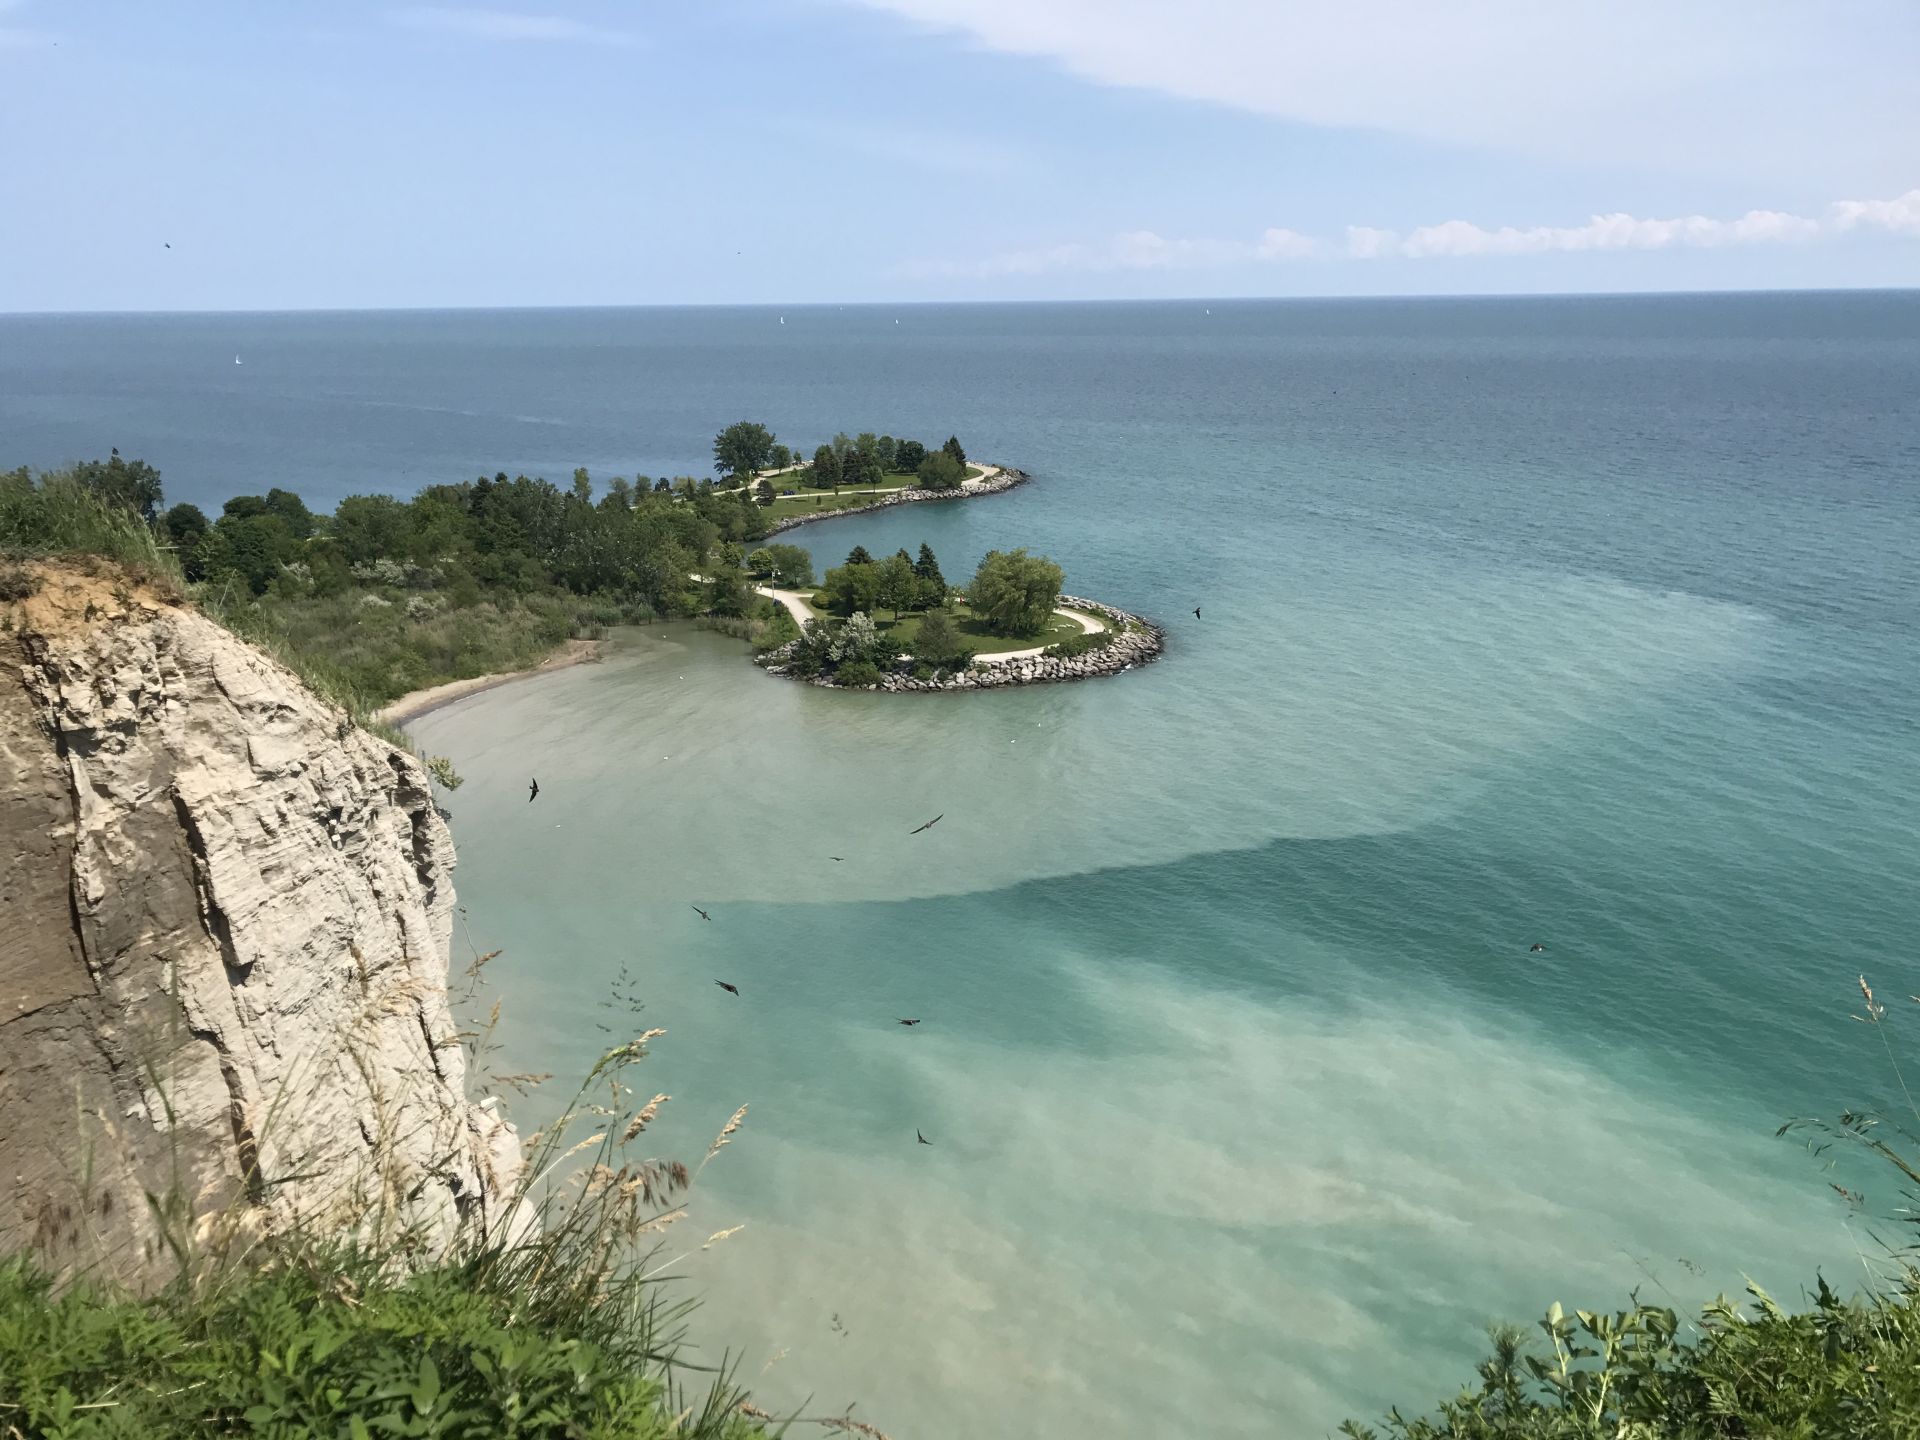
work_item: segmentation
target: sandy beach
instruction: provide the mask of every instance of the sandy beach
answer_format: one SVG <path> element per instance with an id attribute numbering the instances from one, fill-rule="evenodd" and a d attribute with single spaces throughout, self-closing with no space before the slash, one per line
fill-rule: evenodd
<path id="1" fill-rule="evenodd" d="M 470 677 L 411 692 L 375 712 L 374 718 L 383 723 L 400 726 L 459 699 L 515 681 L 601 658 L 612 642 L 604 640 L 571 639 L 536 666 L 525 670 Z"/>

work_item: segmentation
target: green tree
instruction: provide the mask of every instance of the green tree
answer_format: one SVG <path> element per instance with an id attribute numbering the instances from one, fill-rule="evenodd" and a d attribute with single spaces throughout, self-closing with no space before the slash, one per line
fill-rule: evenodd
<path id="1" fill-rule="evenodd" d="M 304 541 L 314 535 L 318 521 L 297 493 L 275 487 L 268 491 L 264 501 L 266 513 L 279 516 L 286 524 L 289 531 L 296 540 Z"/>
<path id="2" fill-rule="evenodd" d="M 964 468 L 966 464 L 967 456 L 956 436 L 950 436 L 942 448 L 948 454 Z"/>
<path id="3" fill-rule="evenodd" d="M 205 577 L 199 560 L 198 548 L 211 526 L 208 518 L 197 506 L 183 502 L 173 506 L 166 512 L 163 523 L 166 536 L 174 546 L 186 578 L 190 581 L 199 581 Z"/>
<path id="4" fill-rule="evenodd" d="M 845 564 L 850 565 L 870 565 L 874 563 L 874 559 L 864 546 L 857 545 L 849 552 Z"/>
<path id="5" fill-rule="evenodd" d="M 880 435 L 878 439 L 876 448 L 883 470 L 890 472 L 895 470 L 898 456 L 898 442 L 891 435 Z"/>
<path id="6" fill-rule="evenodd" d="M 739 478 L 748 477 L 767 466 L 775 442 L 773 434 L 763 425 L 756 422 L 741 421 L 727 427 L 714 438 L 715 472 Z"/>
<path id="7" fill-rule="evenodd" d="M 919 594 L 919 589 L 910 558 L 902 550 L 879 565 L 876 600 L 894 611 L 896 622 L 903 610 L 915 604 Z"/>
<path id="8" fill-rule="evenodd" d="M 77 465 L 72 472 L 82 485 L 107 504 L 136 512 L 149 526 L 154 522 L 163 498 L 159 470 L 141 460 L 126 461 L 114 447 L 107 461 L 88 461 Z"/>
<path id="9" fill-rule="evenodd" d="M 941 572 L 935 555 L 928 543 L 922 541 L 914 567 L 915 574 L 922 580 L 938 584 L 943 591 L 946 587 L 946 582 Z"/>
<path id="10" fill-rule="evenodd" d="M 1010 551 L 991 551 L 984 557 L 968 589 L 968 603 L 974 614 L 984 620 L 996 633 L 1011 636 L 1031 636 L 1040 633 L 1057 604 L 1064 576 L 1060 566 L 1042 556 L 1029 556 L 1024 548 Z"/>
<path id="11" fill-rule="evenodd" d="M 879 484 L 883 477 L 876 449 L 856 447 L 849 450 L 841 461 L 841 484 L 855 487 L 870 487 Z M 872 437 L 862 437 L 868 440 Z"/>
<path id="12" fill-rule="evenodd" d="M 920 464 L 917 472 L 919 484 L 925 488 L 935 490 L 950 490 L 959 488 L 965 479 L 965 467 L 953 458 L 951 454 L 943 450 L 928 454 Z"/>
<path id="13" fill-rule="evenodd" d="M 854 441 L 844 432 L 836 432 L 830 443 L 836 457 L 844 461 L 854 448 Z"/>
<path id="14" fill-rule="evenodd" d="M 811 555 L 802 547 L 790 544 L 772 544 L 757 548 L 747 555 L 745 561 L 748 572 L 760 578 L 777 580 L 779 584 L 788 587 L 806 587 L 813 583 Z"/>
<path id="15" fill-rule="evenodd" d="M 850 563 L 827 571 L 819 595 L 829 610 L 842 615 L 851 615 L 860 612 L 870 612 L 880 604 L 881 582 L 881 568 L 873 564 Z"/>
<path id="16" fill-rule="evenodd" d="M 914 440 L 902 440 L 897 443 L 894 468 L 901 472 L 916 473 L 927 452 L 924 445 Z"/>
<path id="17" fill-rule="evenodd" d="M 754 491 L 757 500 L 763 506 L 771 506 L 775 501 L 776 497 L 775 488 L 771 480 L 763 478 L 756 483 Z"/>
<path id="18" fill-rule="evenodd" d="M 405 554 L 410 527 L 409 508 L 387 495 L 349 496 L 337 506 L 330 534 L 349 565 L 366 564 L 381 558 L 397 558 Z"/>
<path id="19" fill-rule="evenodd" d="M 837 488 L 840 483 L 841 468 L 839 457 L 830 446 L 822 445 L 815 451 L 809 482 L 816 488 Z"/>
<path id="20" fill-rule="evenodd" d="M 795 461 L 795 456 L 791 448 L 782 443 L 775 443 L 771 448 L 768 459 L 771 467 L 775 469 L 788 469 Z"/>
<path id="21" fill-rule="evenodd" d="M 970 662 L 973 653 L 965 644 L 948 611 L 935 607 L 921 620 L 913 651 L 915 658 L 937 668 L 959 668 Z"/>

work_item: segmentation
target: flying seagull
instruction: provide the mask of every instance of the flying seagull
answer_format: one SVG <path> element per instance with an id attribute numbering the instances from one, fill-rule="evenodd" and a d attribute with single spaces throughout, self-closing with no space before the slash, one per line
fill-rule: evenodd
<path id="1" fill-rule="evenodd" d="M 703 920 L 710 922 L 711 917 L 709 913 L 697 906 L 692 906 L 696 913 L 700 915 Z"/>
<path id="2" fill-rule="evenodd" d="M 527 802 L 531 803 L 537 796 L 539 792 L 539 787 L 537 782 L 537 778 L 530 780 L 530 791 Z"/>
<path id="3" fill-rule="evenodd" d="M 915 1026 L 922 1022 L 917 1018 L 901 1018 L 897 1023 L 902 1026 Z"/>
<path id="4" fill-rule="evenodd" d="M 931 829 L 943 817 L 944 811 L 931 820 L 909 832 L 911 835 L 918 834 Z"/>
<path id="5" fill-rule="evenodd" d="M 919 1144 L 926 1145 L 931 1145 L 932 1142 L 928 1141 L 920 1131 L 916 1128 L 916 1136 Z"/>
<path id="6" fill-rule="evenodd" d="M 1535 942 L 1530 947 L 1530 953 L 1543 953 L 1547 948 L 1543 943 Z"/>
<path id="7" fill-rule="evenodd" d="M 163 242 L 164 248 L 171 249 L 170 242 Z"/>
<path id="8" fill-rule="evenodd" d="M 1197 620 L 1201 618 L 1201 611 L 1200 607 L 1195 607 L 1193 612 Z"/>
<path id="9" fill-rule="evenodd" d="M 830 859 L 837 862 L 843 862 L 845 857 L 836 856 L 829 856 Z"/>
<path id="10" fill-rule="evenodd" d="M 715 980 L 715 984 L 729 993 L 737 997 L 740 993 L 739 989 L 734 985 L 724 981 L 719 980 Z"/>

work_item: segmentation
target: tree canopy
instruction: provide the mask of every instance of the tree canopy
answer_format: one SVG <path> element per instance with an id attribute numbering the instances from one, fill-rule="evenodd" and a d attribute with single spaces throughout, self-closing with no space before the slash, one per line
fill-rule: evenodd
<path id="1" fill-rule="evenodd" d="M 998 633 L 1026 637 L 1040 632 L 1057 604 L 1063 582 L 1062 568 L 1046 557 L 1032 556 L 1023 548 L 1010 551 L 990 551 L 983 559 L 967 591 L 968 607 Z"/>
<path id="2" fill-rule="evenodd" d="M 772 457 L 775 440 L 773 433 L 765 426 L 756 422 L 742 421 L 728 426 L 715 437 L 713 448 L 715 470 L 719 473 L 736 477 L 750 477 L 757 471 L 768 467 Z"/>
<path id="3" fill-rule="evenodd" d="M 925 488 L 936 490 L 949 490 L 959 488 L 965 479 L 965 467 L 944 450 L 929 453 L 920 463 L 917 473 L 919 484 Z"/>

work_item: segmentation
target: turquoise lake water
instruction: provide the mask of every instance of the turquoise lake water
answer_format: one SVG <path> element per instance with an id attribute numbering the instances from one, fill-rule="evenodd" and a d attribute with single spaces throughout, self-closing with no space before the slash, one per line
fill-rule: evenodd
<path id="1" fill-rule="evenodd" d="M 1166 622 L 1165 660 L 1112 681 L 958 697 L 837 695 L 764 677 L 737 643 L 678 624 L 630 631 L 610 660 L 461 701 L 413 727 L 467 777 L 452 803 L 466 921 L 507 1005 L 502 1068 L 577 1074 L 632 1022 L 608 993 L 624 968 L 667 1031 L 642 1077 L 673 1096 L 661 1148 L 696 1155 L 742 1101 L 748 1124 L 707 1172 L 687 1235 L 703 1345 L 774 1402 L 855 1411 L 898 1437 L 1323 1434 L 1344 1415 L 1430 1402 L 1468 1376 L 1485 1321 L 1645 1295 L 1687 1305 L 1752 1278 L 1789 1297 L 1817 1271 L 1851 1284 L 1873 1244 L 1781 1120 L 1885 1102 L 1898 1088 L 1872 1033 L 1849 1018 L 1865 971 L 1911 1040 L 1920 893 L 1920 294 L 864 309 L 716 310 L 190 317 L 0 317 L 0 464 L 50 464 L 118 446 L 161 466 L 171 500 L 289 485 L 313 502 L 494 472 L 697 473 L 716 428 L 747 415 L 810 447 L 839 428 L 945 438 L 1036 477 L 1006 497 L 833 521 L 792 534 L 819 562 L 929 541 L 954 577 L 990 548 L 1026 543 L 1061 562 L 1070 587 Z"/>

